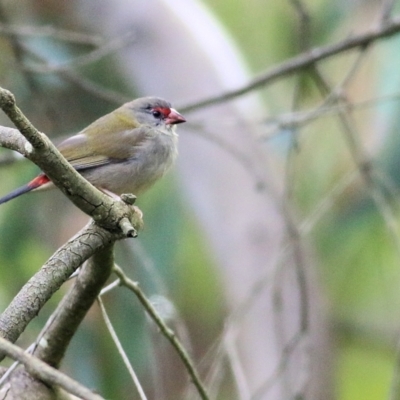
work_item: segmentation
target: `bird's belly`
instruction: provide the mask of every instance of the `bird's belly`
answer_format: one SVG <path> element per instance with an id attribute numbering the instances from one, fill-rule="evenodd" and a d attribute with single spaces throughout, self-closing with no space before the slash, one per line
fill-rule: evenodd
<path id="1" fill-rule="evenodd" d="M 154 163 L 122 162 L 111 163 L 107 165 L 82 172 L 83 176 L 96 187 L 108 190 L 119 195 L 123 193 L 131 193 L 138 195 L 153 185 L 155 181 L 162 177 L 172 163 L 172 160 L 166 160 L 166 162 L 156 165 Z"/>

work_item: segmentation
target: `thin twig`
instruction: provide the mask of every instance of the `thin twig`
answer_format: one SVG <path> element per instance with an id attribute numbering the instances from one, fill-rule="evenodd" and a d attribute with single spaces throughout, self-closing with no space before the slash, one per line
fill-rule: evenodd
<path id="1" fill-rule="evenodd" d="M 338 118 L 347 141 L 350 152 L 369 190 L 370 195 L 382 217 L 393 241 L 397 255 L 400 260 L 400 232 L 391 206 L 378 184 L 376 178 L 372 162 L 366 153 L 352 122 L 351 115 L 346 108 L 338 113 Z M 365 57 L 365 53 L 368 47 L 364 47 L 347 76 L 344 84 L 350 82 L 350 77 L 356 73 L 360 64 Z M 338 104 L 343 103 L 347 104 L 348 101 L 343 95 L 337 98 Z M 327 85 L 325 90 L 329 92 L 331 90 Z"/>
<path id="2" fill-rule="evenodd" d="M 100 296 L 102 296 L 114 289 L 120 286 L 121 284 L 120 280 L 118 278 L 111 283 L 102 289 L 100 293 Z"/>
<path id="3" fill-rule="evenodd" d="M 266 191 L 270 190 L 266 181 L 264 177 L 259 174 L 256 169 L 254 159 L 244 151 L 243 151 L 236 146 L 232 144 L 221 136 L 217 136 L 207 130 L 207 127 L 203 126 L 193 126 L 193 123 L 188 130 L 186 129 L 188 133 L 192 132 L 196 135 L 203 138 L 223 150 L 228 154 L 244 168 L 254 180 L 254 187 L 258 189 L 266 190 Z"/>
<path id="4" fill-rule="evenodd" d="M 355 35 L 345 39 L 337 43 L 315 48 L 300 54 L 262 73 L 254 78 L 247 84 L 235 90 L 224 92 L 223 94 L 207 98 L 179 108 L 182 112 L 187 112 L 224 102 L 235 98 L 271 83 L 280 78 L 296 73 L 300 70 L 309 67 L 319 61 L 324 60 L 337 54 L 346 52 L 346 51 L 365 46 L 378 40 L 390 37 L 396 34 L 400 31 L 400 16 L 396 16 L 389 20 L 384 25 L 361 34 Z"/>
<path id="5" fill-rule="evenodd" d="M 70 68 L 70 69 L 65 68 L 59 70 L 53 71 L 59 78 L 74 85 L 99 98 L 114 104 L 119 105 L 131 100 L 131 97 L 122 94 L 112 89 L 104 87 L 84 76 L 75 69 Z M 30 47 L 23 43 L 20 43 L 21 48 L 29 55 L 35 59 L 39 65 L 43 65 L 45 69 L 48 68 L 52 68 L 50 61 L 46 58 Z"/>
<path id="6" fill-rule="evenodd" d="M 251 393 L 248 380 L 244 371 L 244 369 L 241 361 L 236 343 L 236 336 L 231 329 L 224 337 L 224 348 L 230 364 L 234 378 L 234 380 L 240 399 L 249 399 Z"/>
<path id="7" fill-rule="evenodd" d="M 106 56 L 116 52 L 124 48 L 129 44 L 133 42 L 135 38 L 135 33 L 130 31 L 118 37 L 113 39 L 94 50 L 61 64 L 53 65 L 47 63 L 46 65 L 40 64 L 25 65 L 23 68 L 28 71 L 41 74 L 46 73 L 52 73 L 69 70 L 73 68 L 83 67 L 98 61 Z"/>
<path id="8" fill-rule="evenodd" d="M 310 311 L 309 292 L 306 271 L 307 265 L 305 261 L 304 251 L 299 226 L 293 211 L 292 200 L 295 180 L 297 172 L 296 157 L 299 147 L 296 132 L 292 132 L 291 141 L 286 160 L 284 194 L 284 216 L 286 234 L 284 240 L 289 246 L 293 265 L 293 269 L 296 285 L 298 289 L 299 318 L 299 322 L 296 335 L 300 337 L 305 337 L 310 334 Z M 311 27 L 310 23 L 311 19 L 309 12 L 305 4 L 300 0 L 292 0 L 290 1 L 297 13 L 300 25 L 299 34 L 300 40 L 299 42 L 300 50 L 304 52 L 309 51 L 309 47 L 311 42 Z M 276 321 L 275 325 L 277 341 L 283 349 L 280 362 L 282 366 L 282 372 L 284 372 L 285 366 L 284 360 L 285 356 L 285 349 L 287 345 L 285 341 L 285 323 L 279 312 L 279 308 L 275 307 L 275 313 Z M 296 91 L 294 93 L 292 105 L 294 111 L 298 107 L 301 97 L 301 84 L 302 76 L 300 73 L 297 77 Z M 310 65 L 310 75 L 318 74 L 317 65 L 314 63 Z M 278 291 L 277 279 L 275 279 L 274 291 Z M 310 359 L 310 355 L 303 349 L 304 356 Z M 310 374 L 307 369 L 307 382 L 310 378 Z M 293 129 L 299 129 L 295 125 Z M 280 276 L 277 272 L 276 277 Z M 297 342 L 293 347 L 297 346 Z"/>
<path id="9" fill-rule="evenodd" d="M 147 400 L 147 398 L 142 387 L 138 378 L 129 360 L 117 335 L 115 331 L 109 318 L 103 302 L 100 296 L 98 296 L 97 300 L 105 323 L 108 330 L 127 369 L 132 379 L 134 384 L 137 389 L 141 400 Z"/>
<path id="10" fill-rule="evenodd" d="M 251 396 L 250 400 L 260 400 L 264 398 L 266 394 L 272 387 L 276 382 L 279 377 L 284 371 L 289 362 L 294 351 L 298 346 L 301 342 L 304 337 L 302 332 L 298 332 L 287 344 L 283 350 L 282 353 L 279 364 L 276 367 L 274 371 L 268 378 Z"/>
<path id="11" fill-rule="evenodd" d="M 105 42 L 104 38 L 97 35 L 81 32 L 72 31 L 59 28 L 49 25 L 38 26 L 18 25 L 4 23 L 0 23 L 0 34 L 2 34 L 23 37 L 42 37 L 55 39 L 76 44 L 99 46 Z"/>
<path id="12" fill-rule="evenodd" d="M 265 123 L 272 126 L 268 130 L 268 132 L 260 136 L 260 139 L 269 140 L 277 136 L 282 134 L 285 130 L 290 129 L 294 126 L 298 128 L 325 116 L 335 115 L 343 111 L 352 111 L 361 110 L 380 105 L 381 103 L 400 100 L 400 92 L 386 95 L 379 96 L 369 99 L 352 103 L 348 102 L 337 103 L 332 105 L 328 105 L 326 100 L 320 105 L 312 109 L 281 114 L 280 115 L 268 118 Z M 336 94 L 335 99 L 332 94 L 336 91 L 332 91 L 330 102 L 337 100 L 339 94 Z"/>
<path id="13" fill-rule="evenodd" d="M 176 350 L 187 370 L 193 382 L 197 389 L 201 399 L 205 400 L 209 399 L 205 388 L 202 383 L 199 375 L 195 367 L 193 362 L 178 338 L 177 338 L 175 334 L 164 322 L 154 307 L 139 287 L 137 283 L 128 278 L 120 267 L 114 265 L 114 271 L 121 281 L 121 284 L 134 292 L 146 311 L 156 324 L 162 333 Z"/>
<path id="14" fill-rule="evenodd" d="M 0 388 L 5 384 L 11 375 L 21 363 L 19 362 L 21 361 L 15 361 L 3 374 L 0 379 Z M 31 354 L 35 347 L 36 346 L 36 342 L 32 344 L 25 350 L 26 353 Z"/>
<path id="15" fill-rule="evenodd" d="M 350 172 L 349 172 L 342 177 L 337 184 L 334 185 L 327 195 L 323 197 L 321 201 L 317 205 L 313 207 L 313 211 L 303 220 L 299 227 L 299 231 L 303 237 L 311 233 L 312 229 L 314 229 L 318 222 L 326 212 L 334 206 L 335 202 L 343 193 L 350 185 L 354 183 L 357 177 L 359 177 L 359 170 L 355 170 Z"/>

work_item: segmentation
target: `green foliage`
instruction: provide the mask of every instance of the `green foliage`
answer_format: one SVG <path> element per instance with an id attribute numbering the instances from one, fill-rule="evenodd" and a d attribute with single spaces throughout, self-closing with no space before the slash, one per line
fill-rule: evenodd
<path id="1" fill-rule="evenodd" d="M 350 342 L 342 344 L 342 350 L 338 358 L 338 363 L 336 379 L 338 390 L 338 399 L 345 400 L 355 400 L 359 399 L 367 400 L 384 399 L 388 398 L 394 359 L 393 352 L 387 349 L 374 347 L 369 343 Z"/>

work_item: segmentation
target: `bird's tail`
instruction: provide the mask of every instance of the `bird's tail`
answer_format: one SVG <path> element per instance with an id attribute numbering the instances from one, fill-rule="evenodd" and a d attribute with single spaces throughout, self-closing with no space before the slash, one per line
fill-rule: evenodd
<path id="1" fill-rule="evenodd" d="M 0 204 L 2 204 L 19 196 L 23 194 L 31 191 L 38 188 L 47 183 L 50 181 L 48 177 L 43 174 L 41 174 L 35 178 L 27 184 L 21 187 L 16 189 L 10 193 L 0 199 Z"/>

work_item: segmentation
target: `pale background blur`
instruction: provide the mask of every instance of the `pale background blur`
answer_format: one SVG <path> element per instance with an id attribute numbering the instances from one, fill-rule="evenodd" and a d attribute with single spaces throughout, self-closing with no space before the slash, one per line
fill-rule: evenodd
<path id="1" fill-rule="evenodd" d="M 312 47 L 327 46 L 379 26 L 390 1 L 266 0 L 130 0 L 0 0 L 0 85 L 14 92 L 20 107 L 37 127 L 57 142 L 62 136 L 74 133 L 129 99 L 146 94 L 166 97 L 189 121 L 180 127 L 180 158 L 174 170 L 137 203 L 144 213 L 145 227 L 137 239 L 117 244 L 117 262 L 139 283 L 191 352 L 213 399 L 303 399 L 376 400 L 394 398 L 393 376 L 400 330 L 399 141 L 400 35 L 372 43 L 369 47 L 335 55 L 313 67 L 284 78 L 236 100 L 185 112 L 185 106 L 245 85 L 254 76 Z M 84 225 L 88 218 L 56 192 L 27 195 L 0 207 L 0 306 L 3 310 L 19 289 L 53 252 Z M 103 297 L 112 322 L 150 399 L 196 399 L 186 374 L 174 351 L 145 315 L 138 301 L 123 289 L 117 289 Z M 136 392 L 105 329 L 97 308 L 93 307 L 72 344 L 62 369 L 90 388 L 96 388 L 107 399 L 136 399 Z M 39 170 L 28 162 L 8 163 L 9 151 L 0 149 L 0 195 L 30 180 Z M 21 338 L 21 346 L 33 341 L 63 293 L 57 293 Z M 11 125 L 1 113 L 0 124 Z M 400 7 L 394 2 L 393 17 Z"/>

